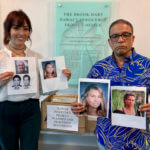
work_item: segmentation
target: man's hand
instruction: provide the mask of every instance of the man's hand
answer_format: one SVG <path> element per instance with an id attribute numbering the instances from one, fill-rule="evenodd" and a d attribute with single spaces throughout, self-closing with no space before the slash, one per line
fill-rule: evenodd
<path id="1" fill-rule="evenodd" d="M 11 80 L 12 80 L 14 73 L 12 72 L 3 72 L 5 73 L 0 73 L 0 87 L 6 84 Z"/>
<path id="2" fill-rule="evenodd" d="M 141 112 L 142 111 L 146 112 L 148 118 L 150 118 L 150 103 L 146 104 L 144 104 L 139 106 Z"/>
<path id="3" fill-rule="evenodd" d="M 84 107 L 83 103 L 73 102 L 71 105 L 71 109 L 74 114 L 78 117 L 82 117 L 82 113 L 86 112 L 85 111 L 85 105 Z"/>
<path id="4" fill-rule="evenodd" d="M 65 75 L 67 78 L 67 80 L 69 80 L 71 76 L 71 74 L 70 70 L 66 69 L 63 69 L 62 71 Z"/>

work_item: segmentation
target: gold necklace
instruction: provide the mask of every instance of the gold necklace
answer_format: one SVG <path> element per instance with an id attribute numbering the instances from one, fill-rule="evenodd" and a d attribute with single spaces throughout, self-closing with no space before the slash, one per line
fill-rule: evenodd
<path id="1" fill-rule="evenodd" d="M 26 46 L 22 49 L 17 49 L 13 48 L 9 43 L 8 45 L 8 49 L 10 49 L 12 53 L 12 57 L 25 57 L 25 53 L 24 52 L 26 48 Z"/>
<path id="2" fill-rule="evenodd" d="M 26 49 L 26 48 L 25 44 L 24 47 L 20 49 L 14 47 L 9 43 L 8 45 L 9 49 L 13 51 L 14 49 L 14 51 L 18 50 L 22 50 L 22 51 Z"/>

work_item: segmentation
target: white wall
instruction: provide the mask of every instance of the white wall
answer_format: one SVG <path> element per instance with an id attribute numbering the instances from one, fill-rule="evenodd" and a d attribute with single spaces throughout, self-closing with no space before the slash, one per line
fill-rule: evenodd
<path id="1" fill-rule="evenodd" d="M 20 9 L 24 10 L 29 17 L 31 21 L 33 29 L 32 36 L 31 34 L 32 44 L 32 49 L 36 51 L 40 52 L 45 56 L 49 55 L 50 56 L 52 55 L 52 51 L 53 47 L 52 48 L 53 42 L 53 28 L 52 5 L 52 1 L 50 0 L 0 0 L 0 23 L 0 30 L 2 34 L 3 32 L 3 24 L 4 20 L 9 12 L 16 9 Z M 2 37 L 4 36 L 1 36 L 1 43 L 2 41 Z M 49 24 L 50 22 L 50 26 Z"/>
<path id="2" fill-rule="evenodd" d="M 150 51 L 149 53 L 150 47 L 150 0 L 111 0 L 114 1 L 116 5 L 113 4 L 113 9 L 117 8 L 117 10 L 115 10 L 115 16 L 111 16 L 115 19 L 120 18 L 126 19 L 132 23 L 134 28 L 135 39 L 134 46 L 137 52 L 150 58 Z"/>
<path id="3" fill-rule="evenodd" d="M 54 44 L 53 38 L 54 32 L 53 34 L 55 23 L 54 25 L 53 16 L 53 9 L 52 0 L 0 0 L 0 48 L 2 45 L 3 29 L 2 25 L 4 20 L 6 16 L 11 10 L 18 9 L 23 9 L 27 14 L 30 18 L 33 26 L 33 32 L 31 37 L 32 39 L 32 49 L 40 52 L 45 56 L 52 56 L 53 54 L 52 52 Z M 113 2 L 112 7 L 112 16 L 111 14 L 112 20 L 114 20 L 119 18 L 123 18 L 128 20 L 133 23 L 134 28 L 135 37 L 136 36 L 134 45 L 137 51 L 142 54 L 148 57 L 150 57 L 150 41 L 149 43 L 150 37 L 150 0 L 110 0 Z"/>
<path id="4" fill-rule="evenodd" d="M 53 37 L 54 33 L 53 34 L 55 23 L 54 25 L 53 16 L 53 9 L 52 0 L 0 0 L 0 47 L 2 47 L 3 27 L 3 23 L 6 16 L 9 12 L 15 9 L 23 9 L 27 14 L 30 18 L 32 23 L 33 28 L 33 32 L 31 37 L 32 39 L 32 49 L 37 51 L 41 53 L 45 56 L 52 56 L 52 52 L 54 45 Z M 136 37 L 135 40 L 135 44 L 134 44 L 138 52 L 148 57 L 150 57 L 150 7 L 150 0 L 112 0 L 113 4 L 112 5 L 112 16 L 111 14 L 112 20 L 114 20 L 119 18 L 123 18 L 128 20 L 132 22 L 135 29 L 135 33 Z M 93 143 L 96 145 L 95 140 Z M 81 139 L 81 145 L 83 141 Z M 43 141 L 43 137 L 42 137 L 42 143 Z M 48 141 L 50 139 L 48 138 L 47 138 Z M 46 135 L 45 138 L 46 139 Z"/>

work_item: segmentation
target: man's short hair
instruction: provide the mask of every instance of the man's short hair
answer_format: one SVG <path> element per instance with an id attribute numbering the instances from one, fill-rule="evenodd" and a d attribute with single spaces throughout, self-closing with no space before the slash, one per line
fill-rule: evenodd
<path id="1" fill-rule="evenodd" d="M 124 100 L 125 100 L 130 96 L 134 96 L 136 99 L 136 94 L 133 92 L 127 92 L 124 96 Z"/>
<path id="2" fill-rule="evenodd" d="M 17 78 L 21 81 L 21 77 L 19 75 L 15 75 L 13 78 L 13 82 L 14 81 L 16 77 Z"/>
<path id="3" fill-rule="evenodd" d="M 23 80 L 27 77 L 30 82 L 30 76 L 28 75 L 24 75 L 23 78 Z"/>
<path id="4" fill-rule="evenodd" d="M 111 24 L 109 28 L 109 37 L 110 35 L 110 31 L 113 26 L 120 23 L 126 24 L 130 26 L 132 34 L 133 34 L 133 28 L 132 24 L 128 21 L 123 19 L 119 19 L 111 23 Z"/>

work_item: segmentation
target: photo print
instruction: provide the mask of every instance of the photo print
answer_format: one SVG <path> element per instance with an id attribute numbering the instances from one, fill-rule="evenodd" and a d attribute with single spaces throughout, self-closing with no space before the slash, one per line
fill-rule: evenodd
<path id="1" fill-rule="evenodd" d="M 12 87 L 14 90 L 18 90 L 22 87 L 21 82 L 21 77 L 18 75 L 14 75 L 13 78 L 13 83 Z"/>
<path id="2" fill-rule="evenodd" d="M 81 78 L 79 79 L 78 92 L 79 97 L 78 100 L 79 102 L 83 102 L 86 108 L 86 114 L 92 116 L 96 116 L 108 117 L 109 107 L 109 98 L 110 84 L 110 80 L 100 79 L 93 79 Z"/>
<path id="3" fill-rule="evenodd" d="M 23 88 L 25 89 L 29 89 L 31 85 L 30 83 L 31 79 L 30 75 L 25 74 L 23 77 Z"/>
<path id="4" fill-rule="evenodd" d="M 56 65 L 56 61 L 54 60 L 50 60 L 52 61 L 44 61 L 42 62 L 43 74 L 44 79 L 48 79 L 57 77 Z"/>
<path id="5" fill-rule="evenodd" d="M 15 62 L 16 74 L 28 74 L 29 72 L 29 70 L 28 67 L 29 69 L 28 64 L 28 60 L 15 60 Z"/>
<path id="6" fill-rule="evenodd" d="M 122 126 L 135 128 L 146 129 L 146 113 L 141 111 L 140 110 L 139 106 L 146 103 L 146 87 L 139 87 L 121 86 L 113 86 L 111 87 L 112 107 L 112 124 Z"/>

